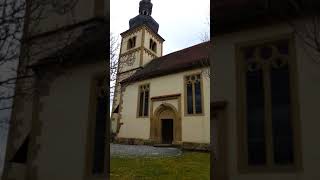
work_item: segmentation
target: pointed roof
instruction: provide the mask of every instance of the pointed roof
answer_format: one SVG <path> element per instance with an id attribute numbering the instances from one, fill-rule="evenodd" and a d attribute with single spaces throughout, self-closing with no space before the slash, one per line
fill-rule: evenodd
<path id="1" fill-rule="evenodd" d="M 139 15 L 129 20 L 129 28 L 132 29 L 143 24 L 147 25 L 149 27 L 154 31 L 157 33 L 159 28 L 159 24 L 151 17 L 153 4 L 152 5 L 151 0 L 141 0 L 139 4 Z"/>

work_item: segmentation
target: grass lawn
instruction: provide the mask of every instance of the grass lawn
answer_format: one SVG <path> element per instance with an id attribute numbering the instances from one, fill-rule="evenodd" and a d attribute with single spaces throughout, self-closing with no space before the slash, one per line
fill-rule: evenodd
<path id="1" fill-rule="evenodd" d="M 130 158 L 112 157 L 111 160 L 111 173 L 110 171 L 111 180 L 155 180 L 206 180 L 210 180 L 210 154 L 202 152 L 184 152 L 181 156 L 177 157 L 156 158 L 154 157 L 150 158 L 138 157 Z"/>

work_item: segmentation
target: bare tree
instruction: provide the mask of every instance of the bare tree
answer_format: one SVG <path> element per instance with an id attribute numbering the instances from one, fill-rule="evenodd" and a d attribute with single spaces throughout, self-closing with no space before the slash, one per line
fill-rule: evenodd
<path id="1" fill-rule="evenodd" d="M 320 16 L 318 15 L 312 15 L 302 20 L 292 21 L 288 21 L 298 38 L 303 42 L 302 46 L 307 53 L 310 57 L 315 63 L 320 63 Z"/>
<path id="2" fill-rule="evenodd" d="M 0 82 L 0 111 L 10 109 L 10 101 L 13 97 L 12 90 L 14 87 L 15 81 L 17 78 L 17 70 L 16 68 L 18 63 L 19 53 L 17 50 L 20 49 L 22 33 L 23 29 L 23 23 L 25 11 L 25 2 L 16 1 L 8 0 L 3 0 L 0 5 L 0 14 L 1 12 L 0 20 L 0 67 L 1 71 Z"/>
<path id="3" fill-rule="evenodd" d="M 110 34 L 110 81 L 113 82 L 116 80 L 116 77 L 118 69 L 118 56 L 120 44 L 118 42 L 118 38 L 111 33 Z"/>
<path id="4" fill-rule="evenodd" d="M 125 67 L 132 66 L 135 60 L 134 55 L 132 54 L 130 54 L 125 57 L 119 57 L 120 49 L 119 37 L 118 39 L 114 34 L 110 33 L 110 95 L 111 99 L 110 97 L 111 101 L 113 98 L 120 90 L 118 87 L 121 80 L 120 78 L 119 80 L 119 72 L 121 72 Z"/>
<path id="5" fill-rule="evenodd" d="M 120 96 L 125 85 L 121 85 L 120 82 L 125 79 L 130 77 L 135 71 L 133 71 L 130 73 L 125 75 L 121 74 L 120 74 L 124 69 L 124 68 L 132 66 L 135 61 L 135 57 L 134 54 L 129 54 L 125 56 L 121 56 L 120 53 L 120 46 L 121 46 L 118 40 L 120 40 L 114 34 L 110 33 L 110 104 L 112 104 L 111 115 L 112 121 L 117 119 L 116 115 L 112 113 L 120 103 Z M 114 123 L 116 123 L 116 132 L 112 132 L 112 136 L 111 138 L 113 142 L 115 136 L 118 131 L 119 133 L 120 125 L 118 121 Z M 111 132 L 112 130 L 112 124 L 111 126 Z"/>
<path id="6" fill-rule="evenodd" d="M 69 32 L 68 35 L 63 35 L 63 41 L 54 48 L 52 47 L 48 48 L 40 47 L 44 43 L 30 40 L 28 36 L 40 33 L 39 25 L 51 15 L 55 13 L 61 15 L 70 14 L 71 20 L 72 22 L 74 12 L 74 8 L 78 1 L 79 0 L 69 0 L 63 1 L 51 0 L 1 0 L 0 5 L 0 85 L 0 114 L 10 113 L 13 103 L 13 99 L 17 98 L 30 98 L 35 93 L 34 88 L 32 85 L 35 73 L 27 69 L 28 63 L 33 60 L 38 58 L 39 54 L 46 54 L 46 51 L 52 51 L 52 49 L 61 49 L 67 46 L 72 40 L 71 36 L 74 32 Z M 0 119 L 0 128 L 8 125 L 8 118 L 6 119 Z M 18 88 L 17 84 L 20 84 Z"/>
<path id="7" fill-rule="evenodd" d="M 210 31 L 209 33 L 210 29 L 210 17 L 207 17 L 205 20 L 204 25 L 205 23 L 205 28 L 201 34 L 200 32 L 200 38 L 201 42 L 205 42 L 210 41 Z"/>
<path id="8" fill-rule="evenodd" d="M 200 61 L 201 65 L 201 67 L 209 67 L 209 68 L 206 68 L 202 70 L 202 74 L 207 78 L 211 78 L 212 73 L 211 75 L 210 72 L 210 67 L 209 54 L 211 48 L 209 45 L 207 48 L 208 55 L 208 59 L 206 60 Z M 210 40 L 210 31 L 209 33 L 210 27 L 210 17 L 207 17 L 205 23 L 206 30 L 205 28 L 204 31 L 200 34 L 200 38 L 201 42 L 209 42 Z"/>
<path id="9" fill-rule="evenodd" d="M 310 1 L 309 0 L 309 4 L 310 2 L 314 3 L 313 7 L 305 2 L 298 3 L 298 1 L 294 0 L 288 0 L 288 5 L 290 5 L 295 11 L 297 15 L 300 19 L 289 17 L 291 16 L 285 16 L 285 20 L 290 26 L 293 30 L 297 37 L 301 40 L 302 44 L 302 46 L 307 53 L 314 62 L 319 63 L 320 63 L 320 14 L 318 11 L 319 5 L 320 4 L 315 1 L 314 2 Z"/>
<path id="10" fill-rule="evenodd" d="M 1 178 L 3 156 L 9 127 L 12 122 L 14 127 L 20 120 L 10 121 L 11 111 L 16 109 L 12 107 L 25 101 L 31 101 L 34 95 L 39 92 L 35 84 L 35 79 L 42 76 L 37 70 L 30 67 L 30 65 L 57 52 L 55 58 L 60 61 L 66 57 L 62 50 L 72 45 L 85 30 L 81 27 L 72 29 L 62 28 L 63 25 L 70 25 L 78 23 L 75 17 L 75 8 L 79 0 L 0 0 L 0 143 L 0 180 Z M 52 17 L 63 18 L 63 21 L 60 27 L 51 27 L 48 29 L 43 28 Z M 59 29 L 59 33 L 51 33 L 55 35 L 45 36 L 45 38 L 33 38 L 36 36 L 41 35 L 49 31 L 53 31 Z"/>

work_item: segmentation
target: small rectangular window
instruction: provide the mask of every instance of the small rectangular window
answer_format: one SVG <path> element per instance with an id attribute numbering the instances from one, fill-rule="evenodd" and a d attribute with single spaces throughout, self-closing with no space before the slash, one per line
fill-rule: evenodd
<path id="1" fill-rule="evenodd" d="M 144 116 L 148 116 L 148 110 L 149 96 L 149 92 L 147 91 L 143 92 L 145 93 L 144 102 Z"/>
<path id="2" fill-rule="evenodd" d="M 153 40 L 151 39 L 150 38 L 149 45 L 149 49 L 152 49 Z"/>
<path id="3" fill-rule="evenodd" d="M 145 85 L 141 85 L 139 88 L 139 94 L 138 111 L 138 117 L 146 117 L 148 116 L 149 104 L 149 84 Z"/>
<path id="4" fill-rule="evenodd" d="M 290 93 L 287 93 L 290 91 L 289 78 L 288 64 L 281 64 L 281 60 L 280 58 L 278 64 L 275 63 L 271 69 L 270 75 L 271 83 L 272 112 L 272 126 L 274 150 L 274 162 L 279 165 L 292 164 L 293 162 L 293 138 L 292 125 L 290 119 L 291 119 L 290 104 Z"/>
<path id="5" fill-rule="evenodd" d="M 201 86 L 200 81 L 196 81 L 194 85 L 195 85 L 195 106 L 196 114 L 202 113 L 202 104 L 201 97 L 202 99 L 201 90 Z"/>
<path id="6" fill-rule="evenodd" d="M 144 93 L 142 90 L 140 93 L 139 99 L 140 97 L 139 108 L 139 116 L 143 116 L 143 109 L 144 97 Z"/>
<path id="7" fill-rule="evenodd" d="M 248 145 L 247 143 L 248 149 L 248 161 L 249 165 L 264 165 L 266 162 L 266 149 L 265 130 L 264 121 L 265 123 L 264 115 L 265 117 L 264 110 L 264 92 L 262 71 L 256 68 L 254 72 L 251 68 L 247 73 L 247 78 L 246 82 L 247 86 L 247 91 L 246 95 L 247 99 L 247 127 L 248 131 L 247 133 Z"/>
<path id="8" fill-rule="evenodd" d="M 192 88 L 192 84 L 190 83 L 188 84 L 187 85 L 187 108 L 188 114 L 192 114 L 193 112 L 193 99 Z"/>
<path id="9" fill-rule="evenodd" d="M 131 38 L 133 39 L 133 47 L 137 46 L 136 45 L 136 37 Z"/>

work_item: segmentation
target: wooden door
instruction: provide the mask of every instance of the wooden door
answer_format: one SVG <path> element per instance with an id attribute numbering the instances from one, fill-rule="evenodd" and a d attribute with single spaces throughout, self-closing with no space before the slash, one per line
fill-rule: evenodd
<path id="1" fill-rule="evenodd" d="M 162 119 L 162 143 L 165 144 L 172 144 L 173 138 L 173 119 Z"/>

